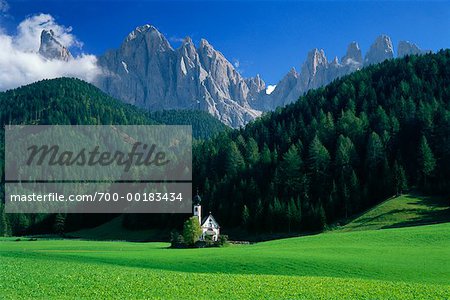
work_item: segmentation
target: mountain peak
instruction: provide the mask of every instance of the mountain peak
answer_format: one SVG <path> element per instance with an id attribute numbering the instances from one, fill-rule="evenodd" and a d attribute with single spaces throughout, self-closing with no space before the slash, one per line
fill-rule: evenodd
<path id="1" fill-rule="evenodd" d="M 146 25 L 139 26 L 137 27 L 127 36 L 126 41 L 127 42 L 131 41 L 135 39 L 139 36 L 148 32 L 153 33 L 154 33 L 159 36 L 161 36 L 161 34 L 157 29 L 157 28 L 152 25 L 148 24 L 144 24 Z"/>
<path id="2" fill-rule="evenodd" d="M 322 67 L 326 67 L 328 63 L 323 49 L 321 49 L 315 48 L 309 52 L 306 60 L 302 68 L 302 76 L 309 78 L 312 78 L 317 72 L 318 68 Z"/>
<path id="3" fill-rule="evenodd" d="M 261 90 L 265 88 L 265 83 L 261 78 L 259 74 L 258 74 L 254 77 L 252 77 L 245 79 L 246 82 L 251 84 L 255 84 L 255 86 L 259 87 L 260 91 Z"/>
<path id="4" fill-rule="evenodd" d="M 325 50 L 316 48 L 314 49 L 308 53 L 308 61 L 314 63 L 315 66 L 327 64 L 327 59 L 325 55 L 324 51 Z"/>
<path id="5" fill-rule="evenodd" d="M 180 55 L 180 66 L 182 70 L 186 70 L 186 68 L 185 64 L 188 63 L 192 69 L 194 65 L 193 61 L 197 59 L 195 58 L 198 57 L 197 51 L 193 42 L 191 38 L 190 37 L 186 37 L 186 39 L 185 37 L 181 46 L 177 51 Z M 187 71 L 183 71 L 184 74 Z M 188 61 L 185 61 L 186 58 Z M 191 62 L 189 62 L 190 59 Z"/>
<path id="6" fill-rule="evenodd" d="M 162 52 L 172 52 L 173 50 L 168 40 L 158 31 L 156 27 L 148 24 L 136 27 L 136 29 L 129 33 L 122 45 L 122 48 L 126 48 L 133 53 L 136 49 L 140 48 L 149 53 Z M 146 40 L 145 44 L 140 42 Z"/>
<path id="7" fill-rule="evenodd" d="M 183 45 L 189 44 L 193 44 L 192 38 L 188 36 L 186 36 L 183 40 Z"/>
<path id="8" fill-rule="evenodd" d="M 336 55 L 331 64 L 336 65 L 340 64 L 339 63 L 338 57 Z"/>
<path id="9" fill-rule="evenodd" d="M 53 30 L 47 30 L 43 29 L 41 33 L 40 42 L 39 54 L 46 59 L 53 60 L 55 59 L 65 61 L 71 60 L 72 56 L 68 49 L 61 44 L 56 38 Z"/>
<path id="10" fill-rule="evenodd" d="M 364 64 L 367 65 L 374 64 L 382 62 L 387 59 L 392 59 L 394 56 L 393 46 L 390 37 L 384 34 L 378 36 L 375 41 L 371 46 L 365 57 Z"/>
<path id="11" fill-rule="evenodd" d="M 200 42 L 200 46 L 198 47 L 202 48 L 206 48 L 204 47 L 208 48 L 212 47 L 211 45 L 206 39 L 202 38 Z"/>
<path id="12" fill-rule="evenodd" d="M 249 99 L 248 99 L 250 102 L 256 100 L 261 92 L 266 90 L 266 86 L 265 82 L 261 79 L 259 74 L 258 74 L 254 77 L 253 77 L 245 79 L 245 81 L 249 90 Z"/>
<path id="13" fill-rule="evenodd" d="M 411 42 L 407 41 L 400 41 L 398 45 L 398 47 L 397 51 L 398 57 L 402 57 L 408 55 L 413 55 L 424 54 L 426 51 L 421 50 L 417 45 Z"/>
<path id="14" fill-rule="evenodd" d="M 348 45 L 346 54 L 343 56 L 341 60 L 343 64 L 361 64 L 363 60 L 361 50 L 357 42 L 353 41 Z"/>

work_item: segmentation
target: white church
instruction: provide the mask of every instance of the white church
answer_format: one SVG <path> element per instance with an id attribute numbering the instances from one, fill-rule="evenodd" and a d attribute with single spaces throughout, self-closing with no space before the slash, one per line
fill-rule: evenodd
<path id="1" fill-rule="evenodd" d="M 205 241 L 207 236 L 211 237 L 212 241 L 218 241 L 220 233 L 220 227 L 219 225 L 210 212 L 208 216 L 202 219 L 201 197 L 199 196 L 197 191 L 197 195 L 193 199 L 193 215 L 197 217 L 199 221 L 202 230 L 202 234 L 200 238 L 201 241 Z"/>

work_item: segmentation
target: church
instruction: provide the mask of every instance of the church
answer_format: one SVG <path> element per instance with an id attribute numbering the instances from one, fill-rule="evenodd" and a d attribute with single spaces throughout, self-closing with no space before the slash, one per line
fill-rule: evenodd
<path id="1" fill-rule="evenodd" d="M 199 196 L 197 191 L 197 195 L 193 199 L 193 215 L 197 217 L 202 230 L 202 234 L 200 238 L 201 241 L 205 241 L 207 238 L 207 236 L 210 236 L 212 241 L 218 241 L 220 233 L 220 227 L 219 225 L 210 212 L 208 216 L 202 219 L 201 197 Z"/>

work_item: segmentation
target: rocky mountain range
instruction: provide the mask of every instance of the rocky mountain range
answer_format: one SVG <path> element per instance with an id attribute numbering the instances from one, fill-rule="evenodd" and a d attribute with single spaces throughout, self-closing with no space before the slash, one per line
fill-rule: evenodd
<path id="1" fill-rule="evenodd" d="M 371 46 L 363 59 L 362 52 L 357 42 L 352 42 L 348 45 L 346 53 L 340 60 L 336 57 L 331 61 L 328 61 L 323 49 L 314 49 L 309 52 L 306 60 L 303 64 L 299 73 L 293 67 L 289 72 L 277 85 L 274 91 L 269 96 L 265 93 L 261 93 L 254 102 L 253 108 L 263 111 L 267 111 L 272 110 L 277 107 L 286 105 L 295 101 L 303 94 L 309 90 L 323 86 L 329 83 L 335 79 L 348 74 L 369 65 L 379 63 L 385 60 L 394 58 L 394 50 L 391 39 L 386 35 L 380 35 Z M 400 41 L 398 48 L 398 57 L 414 54 L 422 54 L 426 52 L 421 50 L 415 44 L 405 41 Z"/>
<path id="2" fill-rule="evenodd" d="M 151 110 L 174 109 L 198 109 L 207 111 L 226 124 L 232 126 L 239 126 L 244 124 L 258 116 L 260 112 L 251 107 L 248 100 L 251 93 L 245 79 L 238 73 L 230 62 L 206 40 L 202 39 L 198 48 L 194 44 L 191 38 L 187 37 L 179 49 L 173 49 L 166 38 L 154 26 L 147 25 L 137 28 L 128 35 L 119 49 L 109 51 L 98 58 L 98 62 L 104 71 L 104 75 L 98 78 L 96 84 L 107 93 L 124 101 Z"/>
<path id="3" fill-rule="evenodd" d="M 269 95 L 266 90 L 266 85 L 259 75 L 252 78 L 244 78 L 225 57 L 203 38 L 197 47 L 188 36 L 177 50 L 172 47 L 169 42 L 154 26 L 145 25 L 137 28 L 128 35 L 118 49 L 111 50 L 98 57 L 98 63 L 104 73 L 93 83 L 112 96 L 127 102 L 149 110 L 178 109 L 195 109 L 207 111 L 229 126 L 234 127 L 242 126 L 257 117 L 264 111 L 268 111 L 295 101 L 308 90 L 323 86 L 340 77 L 370 65 L 394 58 L 394 49 L 390 38 L 386 35 L 379 35 L 364 57 L 358 43 L 352 42 L 348 45 L 346 53 L 341 59 L 328 60 L 323 49 L 312 49 L 298 72 L 293 68 L 283 77 Z M 67 60 L 71 58 L 70 52 L 55 39 L 52 32 L 43 30 L 41 37 L 41 45 L 39 52 L 44 58 Z M 413 43 L 402 41 L 398 44 L 397 56 L 426 53 Z"/>

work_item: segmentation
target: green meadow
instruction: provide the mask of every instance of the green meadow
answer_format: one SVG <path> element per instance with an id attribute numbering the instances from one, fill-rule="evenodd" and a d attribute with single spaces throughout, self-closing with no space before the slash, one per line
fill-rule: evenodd
<path id="1" fill-rule="evenodd" d="M 442 197 L 425 196 L 414 194 L 406 194 L 401 196 L 389 199 L 367 211 L 344 226 L 337 230 L 346 231 L 368 230 L 392 228 L 433 224 L 446 222 L 450 222 L 450 202 L 448 198 Z"/>
<path id="2" fill-rule="evenodd" d="M 432 225 L 393 229 L 360 231 L 344 233 L 334 232 L 304 237 L 286 239 L 256 244 L 203 249 L 168 249 L 168 243 L 100 242 L 76 240 L 42 240 L 34 241 L 6 239 L 1 242 L 0 273 L 0 288 L 2 299 L 26 298 L 56 299 L 67 298 L 117 298 L 121 299 L 156 298 L 166 299 L 193 298 L 251 299 L 257 297 L 274 299 L 279 298 L 320 299 L 450 299 L 450 223 Z"/>
<path id="3" fill-rule="evenodd" d="M 201 299 L 251 299 L 255 298 L 284 299 L 450 299 L 450 212 L 445 198 L 433 198 L 406 195 L 383 202 L 339 229 L 316 235 L 283 239 L 249 245 L 231 245 L 221 248 L 189 249 L 169 249 L 169 243 L 138 243 L 118 241 L 99 241 L 72 239 L 39 239 L 33 242 L 28 238 L 3 238 L 0 242 L 0 298 L 5 299 L 77 299 L 90 298 L 143 299 L 178 299 L 182 298 Z M 120 229 L 119 220 L 114 220 L 98 228 L 78 233 L 95 238 Z M 153 232 L 139 231 L 132 237 L 137 239 Z M 123 231 L 119 236 L 127 236 L 129 232 Z"/>

